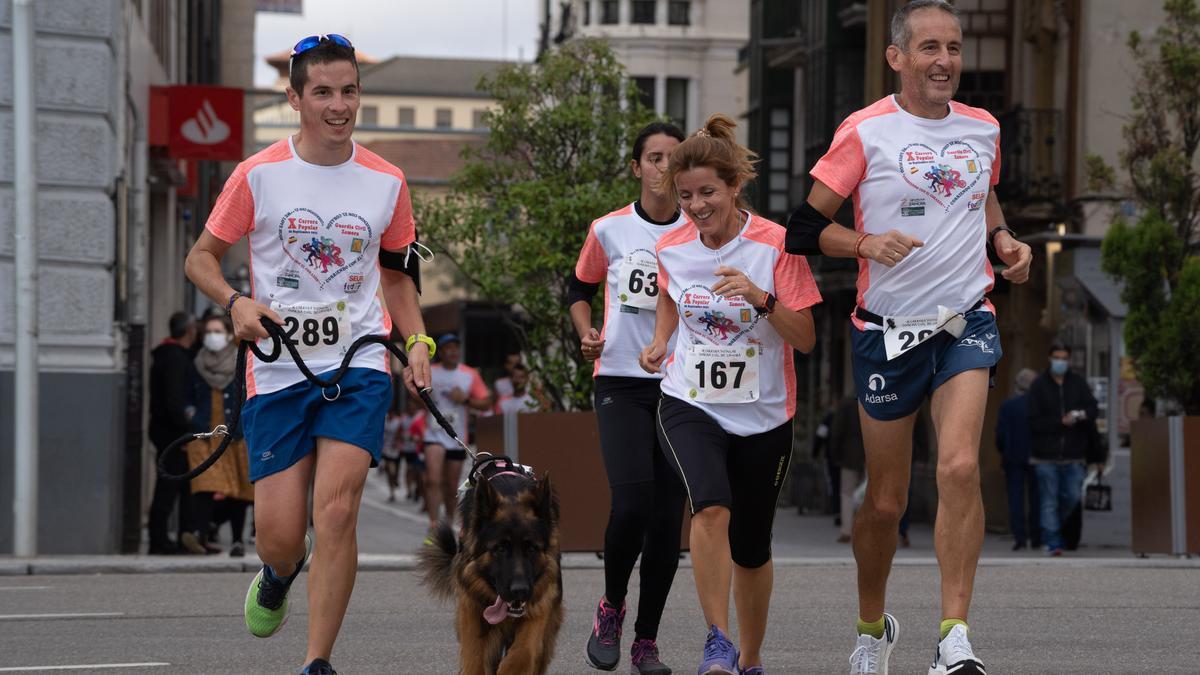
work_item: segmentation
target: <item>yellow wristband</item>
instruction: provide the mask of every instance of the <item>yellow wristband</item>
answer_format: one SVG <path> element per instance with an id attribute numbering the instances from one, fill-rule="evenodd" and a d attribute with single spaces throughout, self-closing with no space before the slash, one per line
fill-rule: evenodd
<path id="1" fill-rule="evenodd" d="M 413 334 L 407 338 L 406 345 L 406 352 L 410 352 L 413 347 L 416 343 L 423 343 L 428 347 L 429 353 L 429 357 L 433 358 L 436 352 L 436 343 L 432 338 L 424 334 Z"/>

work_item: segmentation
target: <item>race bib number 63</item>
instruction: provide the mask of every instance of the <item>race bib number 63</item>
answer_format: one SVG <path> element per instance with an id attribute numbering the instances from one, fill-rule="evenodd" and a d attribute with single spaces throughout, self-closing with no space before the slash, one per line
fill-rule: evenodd
<path id="1" fill-rule="evenodd" d="M 652 309 L 656 307 L 659 289 L 657 281 L 658 275 L 657 259 L 652 254 L 636 251 L 626 256 L 619 269 L 619 298 L 622 305 L 631 306 L 640 309 Z"/>

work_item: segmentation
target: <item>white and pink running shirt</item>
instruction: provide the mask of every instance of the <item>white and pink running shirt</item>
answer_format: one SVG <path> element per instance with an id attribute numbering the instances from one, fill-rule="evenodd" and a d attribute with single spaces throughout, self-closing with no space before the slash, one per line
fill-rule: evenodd
<path id="1" fill-rule="evenodd" d="M 920 118 L 903 110 L 891 95 L 849 116 L 837 130 L 829 151 L 816 164 L 810 174 L 846 199 L 853 196 L 856 231 L 878 235 L 894 229 L 925 242 L 893 268 L 865 259 L 859 259 L 858 305 L 881 316 L 912 316 L 936 314 L 938 305 L 964 312 L 993 288 L 994 275 L 986 254 L 985 205 L 990 188 L 1000 180 L 999 123 L 987 111 L 951 101 L 949 114 L 943 119 Z M 858 329 L 869 327 L 852 315 Z"/>
<path id="2" fill-rule="evenodd" d="M 665 235 L 658 244 L 659 282 L 677 306 L 679 321 L 675 343 L 663 365 L 662 392 L 696 406 L 712 416 L 727 433 L 745 437 L 777 428 L 795 415 L 796 387 L 792 346 L 785 342 L 769 321 L 740 296 L 726 299 L 713 293 L 712 288 L 721 278 L 715 272 L 722 265 L 740 270 L 760 289 L 776 295 L 778 305 L 798 312 L 822 301 L 805 257 L 784 253 L 785 227 L 749 213 L 740 234 L 719 249 L 710 249 L 701 242 L 697 228 L 690 222 Z M 720 376 L 729 385 L 740 375 L 744 377 L 742 402 L 703 402 L 696 392 Z M 718 369 L 696 356 L 697 352 L 737 347 L 742 361 L 751 361 L 742 373 L 723 366 Z"/>
<path id="3" fill-rule="evenodd" d="M 657 294 L 660 287 L 655 249 L 662 236 L 688 221 L 681 213 L 672 223 L 662 225 L 651 222 L 641 215 L 635 203 L 595 220 L 592 224 L 576 265 L 575 274 L 580 281 L 591 284 L 604 283 L 605 307 L 601 338 L 606 341 L 602 355 L 595 362 L 593 375 L 651 378 L 658 379 L 661 375 L 647 373 L 638 365 L 638 356 L 653 338 Z"/>
<path id="4" fill-rule="evenodd" d="M 349 345 L 362 335 L 389 335 L 393 324 L 380 298 L 379 250 L 402 251 L 414 241 L 415 231 L 408 185 L 401 170 L 356 143 L 350 160 L 335 166 L 314 165 L 299 158 L 290 138 L 273 144 L 239 164 L 226 183 L 205 226 L 211 234 L 230 244 L 248 236 L 250 250 L 252 295 L 256 301 L 276 309 L 286 319 L 284 329 L 298 345 L 310 369 L 317 374 L 336 368 Z M 287 353 L 273 363 L 263 363 L 248 353 L 247 397 L 275 392 L 303 380 L 303 376 Z M 380 344 L 361 347 L 350 365 L 390 373 L 387 353 Z M 259 344 L 269 349 L 269 340 Z"/>
<path id="5" fill-rule="evenodd" d="M 456 387 L 466 393 L 470 399 L 481 399 L 489 396 L 489 391 L 476 369 L 460 363 L 453 369 L 448 369 L 441 363 L 436 363 L 431 366 L 432 384 L 432 396 L 436 405 L 464 443 L 468 442 L 468 406 L 464 403 L 456 403 L 449 395 Z M 423 442 L 439 444 L 448 449 L 454 450 L 459 449 L 458 445 L 430 414 L 427 418 Z"/>

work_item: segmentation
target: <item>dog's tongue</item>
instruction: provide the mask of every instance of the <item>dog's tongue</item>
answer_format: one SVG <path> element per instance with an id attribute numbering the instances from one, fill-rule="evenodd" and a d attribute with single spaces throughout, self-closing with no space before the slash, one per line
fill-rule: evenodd
<path id="1" fill-rule="evenodd" d="M 494 604 L 484 610 L 483 615 L 484 619 L 491 625 L 495 625 L 505 620 L 508 616 L 508 611 L 506 603 L 498 595 Z"/>

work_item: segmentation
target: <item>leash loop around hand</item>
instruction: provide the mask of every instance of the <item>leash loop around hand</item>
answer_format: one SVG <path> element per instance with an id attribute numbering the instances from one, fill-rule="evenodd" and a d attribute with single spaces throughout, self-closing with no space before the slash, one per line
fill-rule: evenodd
<path id="1" fill-rule="evenodd" d="M 278 325 L 263 316 L 260 320 L 272 343 L 270 353 L 264 353 L 254 340 L 242 340 L 238 347 L 235 380 L 238 385 L 237 401 L 227 425 L 220 425 L 209 432 L 187 434 L 177 439 L 164 449 L 158 458 L 158 473 L 162 479 L 182 481 L 195 478 L 212 466 L 223 454 L 239 430 L 241 411 L 246 399 L 246 377 L 247 349 L 263 363 L 270 363 L 279 359 L 285 348 L 306 380 L 322 389 L 322 395 L 326 400 L 336 400 L 341 393 L 339 382 L 345 376 L 357 351 L 367 344 L 381 344 L 396 357 L 406 369 L 409 365 L 407 354 L 385 335 L 364 335 L 351 344 L 336 371 L 328 378 L 321 378 L 311 371 L 299 353 L 294 343 L 289 340 Z M 193 440 L 207 440 L 217 435 L 225 436 L 219 446 L 203 461 L 191 470 L 181 474 L 171 474 L 165 466 L 170 455 Z M 462 447 L 473 460 L 477 454 L 458 435 L 452 424 L 447 420 L 431 397 L 432 387 L 427 387 L 418 391 L 420 399 L 442 429 Z M 325 389 L 336 388 L 338 394 L 332 399 L 325 396 Z"/>

